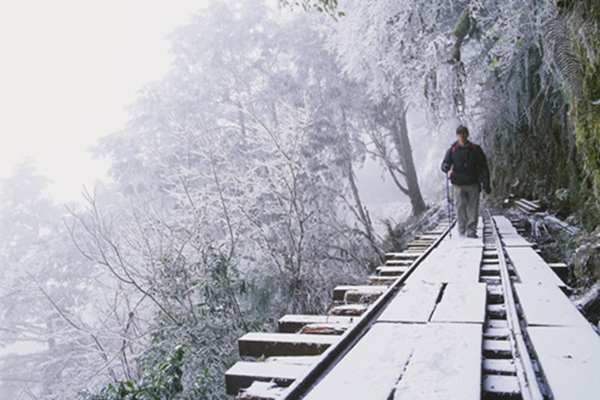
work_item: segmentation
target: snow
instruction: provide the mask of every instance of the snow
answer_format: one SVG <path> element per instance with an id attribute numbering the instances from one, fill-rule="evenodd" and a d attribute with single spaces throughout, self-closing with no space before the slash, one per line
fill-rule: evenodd
<path id="1" fill-rule="evenodd" d="M 253 332 L 245 334 L 238 340 L 243 341 L 259 342 L 288 343 L 292 344 L 309 343 L 330 345 L 336 343 L 339 339 L 338 337 L 327 335 L 306 335 L 282 333 L 272 333 Z"/>
<path id="2" fill-rule="evenodd" d="M 588 326 L 586 327 L 531 327 L 527 329 L 540 363 L 550 387 L 554 400 L 589 399 L 600 399 L 600 380 L 597 375 L 600 370 L 600 337 Z"/>
<path id="3" fill-rule="evenodd" d="M 280 323 L 289 322 L 308 323 L 318 323 L 341 324 L 349 324 L 353 322 L 358 318 L 354 317 L 342 316 L 320 315 L 306 315 L 290 314 L 285 316 L 280 319 Z"/>
<path id="4" fill-rule="evenodd" d="M 479 284 L 471 284 L 449 283 L 444 290 L 443 296 L 436 308 L 431 320 L 437 322 L 457 322 L 478 323 L 483 324 L 485 321 L 486 295 L 486 285 L 481 283 Z"/>
<path id="5" fill-rule="evenodd" d="M 397 276 L 401 275 L 409 269 L 408 267 L 404 266 L 400 267 L 392 266 L 381 266 L 376 269 L 376 270 L 380 275 L 385 276 Z"/>
<path id="6" fill-rule="evenodd" d="M 501 235 L 506 234 L 517 234 L 517 231 L 512 224 L 509 219 L 503 216 L 493 216 L 493 220 L 495 221 L 498 231 Z"/>
<path id="7" fill-rule="evenodd" d="M 313 324 L 320 325 L 326 324 L 327 325 L 340 328 L 347 327 L 354 323 L 357 318 L 355 317 L 341 316 L 317 315 L 287 315 L 278 320 L 279 332 L 284 333 L 295 333 L 301 330 L 305 326 Z"/>
<path id="8" fill-rule="evenodd" d="M 421 323 L 427 323 L 435 307 L 437 298 L 442 286 L 440 283 L 429 283 L 417 281 L 407 282 L 404 286 L 379 317 L 378 321 Z"/>
<path id="9" fill-rule="evenodd" d="M 263 382 L 255 381 L 252 385 L 243 392 L 238 398 L 240 400 L 257 398 L 264 399 L 276 399 L 286 389 L 278 387 L 275 383 L 271 382 Z"/>
<path id="10" fill-rule="evenodd" d="M 419 337 L 412 357 L 395 390 L 393 399 L 430 400 L 463 400 L 480 400 L 482 328 L 480 324 L 440 324 L 430 323 L 421 331 L 423 335 Z"/>
<path id="11" fill-rule="evenodd" d="M 355 316 L 357 317 L 363 314 L 367 310 L 368 306 L 360 304 L 349 304 L 345 305 L 341 305 L 335 307 L 330 310 L 330 315 L 340 315 Z"/>
<path id="12" fill-rule="evenodd" d="M 495 353 L 510 353 L 512 348 L 510 342 L 504 339 L 500 340 L 491 339 L 483 341 L 483 350 L 488 351 Z"/>
<path id="13" fill-rule="evenodd" d="M 227 371 L 227 375 L 243 376 L 259 378 L 266 378 L 292 380 L 297 379 L 302 374 L 303 374 L 310 365 L 282 363 L 276 362 L 247 362 L 241 361 L 237 363 Z"/>
<path id="14" fill-rule="evenodd" d="M 415 259 L 422 255 L 422 252 L 410 252 L 406 251 L 404 252 L 394 252 L 388 253 L 385 255 L 398 259 Z"/>
<path id="15" fill-rule="evenodd" d="M 483 365 L 484 371 L 489 373 L 506 374 L 512 374 L 512 375 L 516 374 L 516 370 L 515 361 L 511 359 L 488 359 L 483 360 Z M 489 329 L 486 329 L 486 334 L 488 333 Z"/>
<path id="16" fill-rule="evenodd" d="M 321 359 L 321 356 L 283 356 L 279 357 L 271 357 L 265 360 L 266 363 L 275 363 L 279 365 L 285 365 L 283 364 L 292 365 L 313 365 Z"/>
<path id="17" fill-rule="evenodd" d="M 479 283 L 479 268 L 482 258 L 482 241 L 455 237 L 444 240 L 413 274 L 379 317 L 376 323 L 334 369 L 319 382 L 305 398 L 311 400 L 337 398 L 346 400 L 433 399 L 480 399 L 482 383 L 491 391 L 510 393 L 520 391 L 518 380 L 513 376 L 487 376 L 482 380 L 482 350 L 511 352 L 510 342 L 506 340 L 482 340 L 487 295 L 486 284 Z M 600 368 L 600 339 L 560 289 L 559 282 L 548 266 L 531 247 L 508 248 L 523 276 L 537 282 L 533 284 L 516 284 L 516 293 L 521 303 L 533 344 L 552 387 L 554 399 L 600 398 L 600 384 L 596 376 Z M 493 360 L 485 365 L 488 370 L 509 373 L 515 370 L 512 360 Z M 492 320 L 489 326 L 501 337 L 508 333 L 506 322 Z M 506 234 L 513 226 L 504 226 L 501 219 L 499 224 Z"/>
<path id="18" fill-rule="evenodd" d="M 479 240 L 466 239 L 452 237 L 454 238 L 445 240 L 428 256 L 411 276 L 407 281 L 418 280 L 429 282 L 446 282 L 479 283 L 479 271 L 482 255 L 482 251 L 480 246 L 474 247 L 467 247 L 459 245 L 462 243 L 467 243 L 471 241 L 478 242 Z"/>
<path id="19" fill-rule="evenodd" d="M 318 385 L 303 398 L 307 400 L 341 399 L 348 400 L 387 400 L 392 388 L 402 372 L 412 353 L 414 340 L 422 326 L 399 324 L 384 324 L 376 323 L 356 345 Z"/>
<path id="20" fill-rule="evenodd" d="M 360 286 L 338 286 L 334 289 L 337 291 L 345 291 L 343 292 L 351 291 L 360 293 L 371 294 L 380 294 L 386 291 L 389 288 L 386 286 L 379 286 L 375 285 L 371 286 L 367 285 L 362 285 Z"/>
<path id="21" fill-rule="evenodd" d="M 259 333 L 253 332 L 245 335 L 238 340 L 239 352 L 241 356 L 259 357 L 264 356 L 293 355 L 313 355 L 320 354 L 331 345 L 339 341 L 339 337 L 331 335 L 307 335 L 288 333 Z"/>
<path id="22" fill-rule="evenodd" d="M 504 244 L 507 248 L 510 247 L 531 247 L 533 244 L 524 239 L 523 237 L 517 234 L 502 234 L 501 239 Z"/>
<path id="23" fill-rule="evenodd" d="M 564 287 L 564 283 L 554 272 L 543 259 L 530 247 L 507 247 L 506 252 L 514 267 L 522 283 Z"/>
<path id="24" fill-rule="evenodd" d="M 547 286 L 527 284 L 515 284 L 515 289 L 523 312 L 528 325 L 561 326 L 579 326 L 584 327 L 590 325 L 578 311 L 563 292 L 556 286 Z"/>
<path id="25" fill-rule="evenodd" d="M 489 375 L 484 378 L 484 387 L 486 392 L 499 393 L 520 393 L 520 388 L 519 383 L 516 377 L 514 376 Z"/>

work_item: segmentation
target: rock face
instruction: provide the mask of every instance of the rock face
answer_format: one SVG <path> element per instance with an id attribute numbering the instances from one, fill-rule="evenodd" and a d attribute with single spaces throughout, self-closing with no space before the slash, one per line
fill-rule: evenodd
<path id="1" fill-rule="evenodd" d="M 598 239 L 594 242 L 585 244 L 579 247 L 576 251 L 573 262 L 574 262 L 574 273 L 578 280 L 587 281 L 591 281 L 600 280 L 600 239 Z"/>

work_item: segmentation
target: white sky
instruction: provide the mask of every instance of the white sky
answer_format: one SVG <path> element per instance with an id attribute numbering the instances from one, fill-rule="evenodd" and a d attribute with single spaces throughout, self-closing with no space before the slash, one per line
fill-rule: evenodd
<path id="1" fill-rule="evenodd" d="M 92 189 L 97 176 L 103 179 L 107 162 L 93 159 L 87 150 L 100 137 L 118 130 L 128 118 L 124 108 L 136 99 L 137 91 L 150 82 L 160 79 L 166 72 L 172 59 L 169 52 L 170 44 L 166 38 L 176 27 L 186 24 L 206 0 L 1 0 L 0 5 L 0 179 L 10 175 L 14 165 L 27 157 L 32 157 L 36 162 L 39 172 L 53 179 L 51 194 L 59 201 L 79 201 L 83 185 Z"/>

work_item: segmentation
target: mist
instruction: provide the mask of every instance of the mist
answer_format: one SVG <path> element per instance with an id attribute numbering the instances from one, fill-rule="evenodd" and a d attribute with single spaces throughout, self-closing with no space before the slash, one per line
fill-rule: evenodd
<path id="1" fill-rule="evenodd" d="M 402 15 L 395 2 L 372 3 L 368 11 L 358 2 L 348 2 L 343 11 L 320 12 L 259 1 L 184 2 L 128 0 L 126 4 L 73 0 L 61 2 L 27 2 L 2 6 L 0 84 L 3 140 L 0 191 L 0 391 L 6 399 L 109 399 L 121 393 L 157 393 L 155 398 L 225 398 L 221 377 L 235 359 L 235 339 L 248 330 L 271 327 L 283 313 L 318 313 L 328 308 L 330 289 L 341 283 L 361 282 L 384 259 L 386 237 L 402 220 L 420 215 L 444 196 L 445 178 L 438 168 L 458 122 L 479 128 L 482 108 L 477 102 L 486 71 L 472 74 L 473 81 L 457 81 L 457 69 L 445 60 L 453 45 L 448 30 L 461 10 L 446 10 L 432 28 L 389 24 L 389 15 Z M 482 45 L 468 42 L 463 47 L 464 60 L 477 58 Z M 414 6 L 434 20 L 424 1 Z M 160 386 L 174 378 L 179 385 Z M 390 47 L 387 40 L 405 40 Z"/>

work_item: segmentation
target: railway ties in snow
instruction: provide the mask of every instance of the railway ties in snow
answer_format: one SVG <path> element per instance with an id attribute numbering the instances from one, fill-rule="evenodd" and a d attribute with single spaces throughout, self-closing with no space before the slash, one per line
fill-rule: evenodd
<path id="1" fill-rule="evenodd" d="M 239 339 L 240 354 L 255 360 L 236 363 L 226 374 L 228 392 L 239 399 L 268 400 L 382 399 L 600 399 L 600 384 L 595 377 L 600 367 L 600 339 L 563 293 L 565 285 L 538 254 L 534 245 L 521 237 L 505 217 L 493 217 L 480 224 L 479 239 L 466 239 L 447 235 L 447 224 L 416 238 L 404 253 L 387 253 L 384 266 L 379 267 L 366 286 L 338 286 L 333 293 L 335 305 L 328 315 L 287 315 L 279 320 L 279 334 L 251 333 Z"/>

